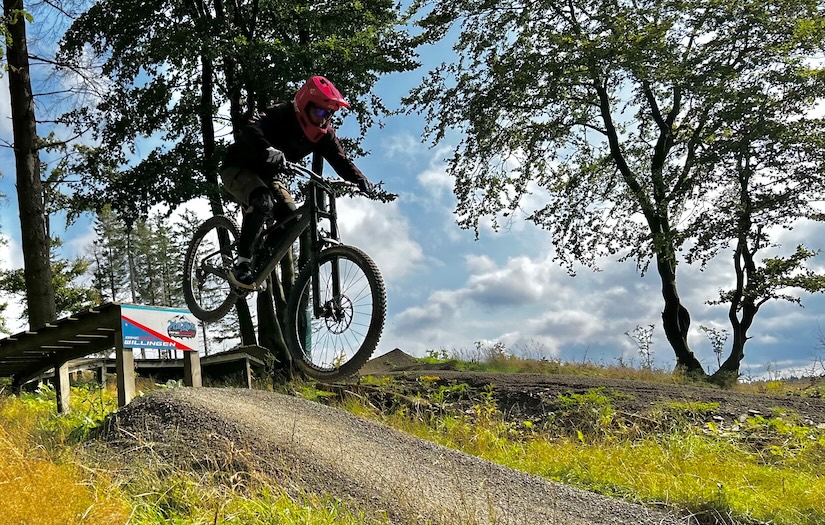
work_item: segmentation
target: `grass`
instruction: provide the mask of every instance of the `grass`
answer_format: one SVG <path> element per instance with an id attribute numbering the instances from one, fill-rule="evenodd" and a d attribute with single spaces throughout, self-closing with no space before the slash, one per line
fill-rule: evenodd
<path id="1" fill-rule="evenodd" d="M 562 408 L 541 427 L 531 421 L 507 422 L 489 391 L 478 396 L 470 413 L 444 415 L 440 410 L 427 413 L 402 404 L 390 410 L 378 411 L 375 406 L 353 398 L 342 405 L 345 409 L 420 437 L 519 470 L 603 494 L 653 505 L 665 505 L 682 513 L 696 515 L 702 523 L 770 523 L 778 525 L 811 525 L 825 523 L 825 429 L 806 426 L 792 416 L 753 416 L 734 426 L 705 422 L 719 405 L 699 402 L 664 403 L 652 417 L 637 421 L 618 416 L 611 407 L 611 398 L 599 388 L 585 393 L 558 396 Z M 442 387 L 431 389 L 423 398 L 434 401 L 443 396 Z"/>
<path id="2" fill-rule="evenodd" d="M 715 403 L 683 402 L 661 404 L 650 416 L 635 421 L 612 409 L 613 394 L 600 389 L 558 396 L 559 408 L 546 420 L 511 421 L 503 416 L 492 390 L 479 393 L 462 384 L 446 385 L 435 377 L 421 377 L 424 403 L 371 404 L 369 398 L 347 398 L 339 405 L 355 414 L 382 422 L 406 432 L 529 473 L 615 497 L 673 509 L 698 516 L 702 523 L 809 525 L 825 523 L 825 429 L 812 427 L 792 415 L 755 415 L 735 424 L 712 421 Z M 364 524 L 376 522 L 328 495 L 289 493 L 268 481 L 245 473 L 207 473 L 133 466 L 127 479 L 83 463 L 75 448 L 117 405 L 114 391 L 82 386 L 73 388 L 71 414 L 55 415 L 54 391 L 46 388 L 31 394 L 0 396 L 0 525 L 7 523 L 251 524 Z M 660 382 L 682 381 L 655 371 L 636 371 L 622 376 L 622 367 L 601 370 L 590 364 L 519 363 L 530 360 L 500 354 L 492 356 L 498 370 L 595 375 L 636 379 L 649 376 Z M 746 390 L 759 393 L 809 392 L 805 388 L 773 380 L 769 384 L 745 386 Z M 333 394 L 295 383 L 287 389 L 318 402 L 337 403 Z M 363 382 L 383 392 L 391 390 L 392 378 L 368 378 Z M 472 410 L 449 411 L 454 401 L 470 398 Z M 490 364 L 479 361 L 465 366 L 480 368 Z"/>
<path id="3" fill-rule="evenodd" d="M 689 383 L 690 378 L 662 369 L 653 368 L 649 369 L 632 367 L 632 363 L 620 361 L 613 365 L 601 364 L 586 359 L 575 362 L 569 362 L 556 358 L 549 358 L 543 355 L 543 350 L 523 346 L 511 349 L 500 343 L 484 344 L 478 342 L 473 350 L 461 349 L 452 349 L 429 350 L 425 357 L 417 358 L 420 362 L 430 365 L 449 366 L 457 370 L 473 372 L 553 374 L 609 378 L 662 383 Z"/>
<path id="4" fill-rule="evenodd" d="M 75 445 L 87 439 L 91 431 L 117 408 L 116 391 L 90 386 L 72 387 L 70 414 L 56 415 L 55 391 L 48 387 L 18 396 L 0 395 L 0 499 L 2 506 L 0 525 L 134 524 L 139 525 L 169 524 L 308 525 L 362 525 L 376 523 L 388 523 L 386 519 L 367 517 L 329 495 L 289 493 L 266 479 L 246 473 L 237 476 L 224 473 L 197 473 L 175 469 L 130 465 L 128 479 L 119 478 L 94 465 L 83 464 L 86 457 L 76 451 Z"/>
<path id="5" fill-rule="evenodd" d="M 72 408 L 78 410 L 73 417 L 55 417 L 54 390 L 42 389 L 37 394 L 26 394 L 19 398 L 0 398 L 0 499 L 3 503 L 0 523 L 17 524 L 94 524 L 125 523 L 130 511 L 117 488 L 103 475 L 72 462 L 68 446 L 71 441 L 80 438 L 100 414 L 99 405 L 111 406 L 107 395 L 102 393 L 98 396 L 76 395 Z"/>

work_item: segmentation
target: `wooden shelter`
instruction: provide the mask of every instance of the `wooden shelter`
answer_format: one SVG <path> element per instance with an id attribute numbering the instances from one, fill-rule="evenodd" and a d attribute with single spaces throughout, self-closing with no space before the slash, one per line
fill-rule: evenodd
<path id="1" fill-rule="evenodd" d="M 59 412 L 67 412 L 69 405 L 69 361 L 100 353 L 115 351 L 118 399 L 119 406 L 125 406 L 135 395 L 134 353 L 132 349 L 123 347 L 123 328 L 120 303 L 110 302 L 58 320 L 34 331 L 24 331 L 0 340 L 0 377 L 11 377 L 13 389 L 19 390 L 26 383 L 54 368 L 54 379 Z M 201 386 L 200 356 L 197 351 L 184 352 L 184 383 L 188 386 Z"/>

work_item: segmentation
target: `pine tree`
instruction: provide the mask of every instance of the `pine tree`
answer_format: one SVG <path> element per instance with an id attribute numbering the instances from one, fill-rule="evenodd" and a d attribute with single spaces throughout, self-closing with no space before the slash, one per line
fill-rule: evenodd
<path id="1" fill-rule="evenodd" d="M 110 206 L 105 206 L 97 215 L 95 222 L 94 229 L 97 236 L 92 245 L 91 250 L 93 258 L 93 285 L 104 300 L 118 301 L 124 298 L 126 285 L 128 278 L 128 265 L 126 247 L 126 236 L 125 225 L 112 210 Z"/>

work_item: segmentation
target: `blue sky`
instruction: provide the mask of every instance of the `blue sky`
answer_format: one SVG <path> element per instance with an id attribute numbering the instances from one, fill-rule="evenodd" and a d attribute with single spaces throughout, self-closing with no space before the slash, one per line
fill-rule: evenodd
<path id="1" fill-rule="evenodd" d="M 483 224 L 479 239 L 456 225 L 451 179 L 444 162 L 454 144 L 449 141 L 432 147 L 421 140 L 425 120 L 416 114 L 386 118 L 384 129 L 372 128 L 366 136 L 364 145 L 370 154 L 356 163 L 372 181 L 384 181 L 386 189 L 399 194 L 399 199 L 389 205 L 356 198 L 339 203 L 342 238 L 348 243 L 361 247 L 377 261 L 388 287 L 389 312 L 378 354 L 397 348 L 418 356 L 432 349 L 471 355 L 476 343 L 503 342 L 514 351 L 574 361 L 590 360 L 610 365 L 619 361 L 641 363 L 634 343 L 624 334 L 639 325 L 655 324 L 652 349 L 658 366 L 670 369 L 675 359 L 660 327 L 662 301 L 655 271 L 641 278 L 632 262 L 600 261 L 600 273 L 579 267 L 575 278 L 552 261 L 554 253 L 549 235 L 518 217 L 499 233 Z M 761 376 L 767 367 L 800 373 L 825 353 L 819 338 L 825 330 L 825 296 L 803 296 L 804 308 L 780 301 L 765 304 L 751 330 L 742 371 L 747 375 Z M 723 253 L 703 271 L 683 265 L 679 269 L 679 291 L 693 318 L 690 344 L 708 371 L 716 370 L 716 358 L 699 325 L 727 329 L 727 308 L 703 304 L 731 282 L 730 254 Z M 9 197 L 0 206 L 0 230 L 9 243 L 0 248 L 0 268 L 22 267 L 13 160 L 9 148 L 0 148 L 0 191 Z M 391 107 L 398 107 L 401 97 L 425 75 L 425 69 L 381 79 L 375 91 Z M 820 225 L 801 223 L 794 230 L 781 233 L 780 242 L 787 251 L 801 242 L 812 248 L 825 248 L 825 229 Z M 88 219 L 63 232 L 61 219 L 54 219 L 53 226 L 66 243 L 66 256 L 86 252 L 92 237 Z M 11 143 L 7 83 L 4 77 L 0 81 L 0 141 Z M 426 50 L 422 59 L 431 66 L 450 51 L 435 48 Z M 543 203 L 538 191 L 523 203 L 528 212 Z M 353 117 L 338 132 L 344 136 L 358 133 Z M 825 272 L 822 255 L 815 260 L 819 271 Z M 23 329 L 12 317 L 12 328 Z M 200 202 L 190 205 L 201 210 Z"/>

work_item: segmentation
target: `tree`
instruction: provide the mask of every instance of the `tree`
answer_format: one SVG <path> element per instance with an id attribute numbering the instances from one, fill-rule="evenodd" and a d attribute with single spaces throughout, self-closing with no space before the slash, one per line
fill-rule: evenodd
<path id="1" fill-rule="evenodd" d="M 186 247 L 181 243 L 174 243 L 172 236 L 172 229 L 169 219 L 156 212 L 146 220 L 140 220 L 136 223 L 132 254 L 135 267 L 132 273 L 135 277 L 135 283 L 138 301 L 143 304 L 162 306 L 183 306 L 181 264 L 183 256 L 181 249 Z"/>
<path id="2" fill-rule="evenodd" d="M 77 170 L 86 175 L 75 200 L 78 209 L 98 209 L 105 201 L 112 201 L 115 209 L 134 214 L 160 203 L 173 207 L 196 196 L 208 196 L 214 214 L 223 212 L 217 189 L 217 162 L 223 149 L 214 123 L 222 123 L 235 134 L 244 114 L 279 100 L 288 100 L 301 81 L 313 74 L 324 71 L 347 95 L 363 130 L 373 123 L 374 117 L 386 111 L 380 100 L 369 92 L 381 74 L 414 68 L 413 50 L 406 32 L 399 28 L 399 11 L 390 0 L 372 0 L 365 2 L 308 4 L 275 0 L 224 2 L 220 0 L 136 1 L 110 0 L 99 2 L 73 24 L 62 43 L 63 57 L 79 60 L 90 52 L 103 60 L 101 72 L 111 80 L 112 88 L 96 107 L 79 109 L 66 117 L 80 128 L 98 121 L 95 136 L 100 145 L 82 150 Z M 257 297 L 268 347 L 274 344 L 277 320 L 270 289 Z M 146 155 L 136 155 L 135 145 L 150 136 L 160 136 L 162 144 Z M 255 342 L 248 310 L 238 314 L 244 343 Z M 218 115 L 218 109 L 228 98 L 229 116 Z M 239 301 L 238 308 L 246 308 L 245 301 Z"/>
<path id="3" fill-rule="evenodd" d="M 53 280 L 52 287 L 55 291 L 52 297 L 56 307 L 55 316 L 74 313 L 91 307 L 100 303 L 100 296 L 93 287 L 89 287 L 85 283 L 90 267 L 90 260 L 83 257 L 76 257 L 70 260 L 60 258 L 55 254 L 62 244 L 59 239 L 53 239 L 50 244 L 52 251 L 52 256 L 50 260 L 50 267 Z M 0 290 L 13 295 L 25 297 L 28 285 L 24 269 L 14 269 L 12 270 L 0 270 Z M 21 319 L 27 317 L 31 319 L 30 304 L 23 308 Z"/>
<path id="4" fill-rule="evenodd" d="M 4 19 L 7 30 L 7 57 L 16 171 L 16 183 L 21 225 L 21 243 L 24 259 L 24 269 L 23 274 L 29 324 L 32 329 L 39 329 L 56 318 L 55 294 L 50 257 L 50 247 L 38 150 L 39 146 L 29 67 L 29 58 L 26 31 L 26 16 L 22 0 L 4 0 Z"/>
<path id="5" fill-rule="evenodd" d="M 460 32 L 454 47 L 459 60 L 439 66 L 407 97 L 407 103 L 426 112 L 429 124 L 424 133 L 436 143 L 457 130 L 462 136 L 448 165 L 455 178 L 459 224 L 477 230 L 481 217 L 513 214 L 526 192 L 546 192 L 547 205 L 532 212 L 528 219 L 550 231 L 560 261 L 569 267 L 576 261 L 592 267 L 600 257 L 621 254 L 622 260 L 634 259 L 643 273 L 653 261 L 661 283 L 663 330 L 676 356 L 676 367 L 704 377 L 704 370 L 687 343 L 691 318 L 678 293 L 677 278 L 681 249 L 715 228 L 713 222 L 699 219 L 693 211 L 710 206 L 714 193 L 730 191 L 730 181 L 716 179 L 720 153 L 710 146 L 742 120 L 731 108 L 755 107 L 761 100 L 759 93 L 783 93 L 794 112 L 786 120 L 805 120 L 799 140 L 808 143 L 822 130 L 822 121 L 804 116 L 823 91 L 822 74 L 805 60 L 823 47 L 822 7 L 815 1 L 795 0 L 778 4 L 761 0 L 728 3 L 704 0 L 666 1 L 559 2 L 544 0 L 529 5 L 513 0 L 492 4 L 475 0 L 419 2 L 412 9 L 421 14 L 422 42 L 438 42 L 457 24 Z M 792 158 L 794 164 L 812 164 L 814 156 Z M 694 261 L 713 254 L 701 249 L 693 253 Z M 798 210 L 788 209 L 789 218 L 799 217 Z M 777 154 L 787 145 L 776 141 Z M 761 89 L 753 90 L 757 78 Z"/>
<path id="6" fill-rule="evenodd" d="M 101 296 L 111 301 L 120 301 L 123 297 L 123 293 L 128 277 L 127 244 L 125 226 L 117 215 L 112 211 L 110 206 L 106 206 L 97 214 L 94 227 L 96 238 L 90 248 L 93 258 L 93 283 L 95 288 Z"/>
<path id="7" fill-rule="evenodd" d="M 799 219 L 822 221 L 825 217 L 814 205 L 825 191 L 824 164 L 821 153 L 825 145 L 822 121 L 808 117 L 809 101 L 823 95 L 822 82 L 799 57 L 788 57 L 784 64 L 773 58 L 786 51 L 766 45 L 758 62 L 774 65 L 761 75 L 751 75 L 737 79 L 737 91 L 744 96 L 729 100 L 718 110 L 728 124 L 720 127 L 720 132 L 705 144 L 707 162 L 696 169 L 706 172 L 704 179 L 722 181 L 723 192 L 710 187 L 711 201 L 695 223 L 696 243 L 688 253 L 687 260 L 704 262 L 721 250 L 733 248 L 734 286 L 710 304 L 729 304 L 728 316 L 733 335 L 731 353 L 713 376 L 724 384 L 736 380 L 751 326 L 761 306 L 774 298 L 800 304 L 801 299 L 788 291 L 795 288 L 811 293 L 825 291 L 825 276 L 817 275 L 807 264 L 818 253 L 801 245 L 786 257 L 775 255 L 758 260 L 759 255 L 766 252 L 778 253 L 781 248 L 774 240 L 776 232 L 792 228 Z M 757 40 L 771 37 L 752 28 L 748 35 Z M 804 24 L 800 24 L 799 32 L 806 32 Z M 817 38 L 816 33 L 803 38 Z"/>

